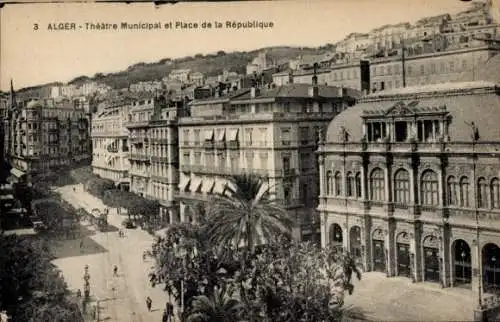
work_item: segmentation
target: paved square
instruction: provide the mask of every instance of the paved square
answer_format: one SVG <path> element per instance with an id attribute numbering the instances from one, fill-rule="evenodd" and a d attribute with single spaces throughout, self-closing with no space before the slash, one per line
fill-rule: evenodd
<path id="1" fill-rule="evenodd" d="M 471 289 L 451 288 L 441 289 L 440 285 L 428 283 L 412 283 L 408 278 L 396 277 L 387 278 L 384 273 L 370 272 L 365 272 L 361 281 L 355 281 L 354 293 L 350 296 L 346 296 L 345 305 L 351 306 L 364 312 L 366 318 L 370 320 L 385 321 L 470 321 L 473 317 L 474 300 Z"/>

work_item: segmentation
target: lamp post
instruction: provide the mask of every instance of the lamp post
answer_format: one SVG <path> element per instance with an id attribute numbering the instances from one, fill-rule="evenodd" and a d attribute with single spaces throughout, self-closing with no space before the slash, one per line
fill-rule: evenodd
<path id="1" fill-rule="evenodd" d="M 83 277 L 84 283 L 84 301 L 88 301 L 90 296 L 90 275 L 88 271 L 89 267 L 90 266 L 86 265 L 84 267 L 84 273 Z"/>

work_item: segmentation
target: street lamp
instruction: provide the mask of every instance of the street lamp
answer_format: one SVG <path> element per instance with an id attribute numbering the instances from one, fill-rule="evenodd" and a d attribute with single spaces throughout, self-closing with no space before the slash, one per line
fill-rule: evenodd
<path id="1" fill-rule="evenodd" d="M 84 283 L 84 301 L 88 301 L 90 296 L 90 275 L 88 271 L 89 267 L 90 266 L 86 265 L 84 267 L 84 273 L 83 277 Z"/>

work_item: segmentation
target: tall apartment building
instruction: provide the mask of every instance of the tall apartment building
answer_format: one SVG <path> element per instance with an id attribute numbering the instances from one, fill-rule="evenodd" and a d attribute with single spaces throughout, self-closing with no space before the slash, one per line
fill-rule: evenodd
<path id="1" fill-rule="evenodd" d="M 371 58 L 364 60 L 354 60 L 349 63 L 332 64 L 327 68 L 317 69 L 318 83 L 334 86 L 343 86 L 371 93 L 396 88 L 402 88 L 405 79 L 406 86 L 434 84 L 446 82 L 463 82 L 479 80 L 485 75 L 478 72 L 492 61 L 498 59 L 497 55 L 500 50 L 500 46 L 494 42 L 487 44 L 483 41 L 475 41 L 476 46 L 442 51 L 431 51 L 423 52 L 422 47 L 417 46 L 405 48 L 405 54 L 403 58 L 401 48 L 392 55 Z M 293 83 L 301 83 L 310 84 L 313 70 L 301 70 L 293 73 Z M 285 83 L 287 78 L 283 72 L 273 75 L 276 83 Z M 403 74 L 403 65 L 405 70 Z"/>
<path id="2" fill-rule="evenodd" d="M 91 134 L 92 142 L 92 166 L 93 172 L 103 178 L 113 180 L 117 186 L 126 190 L 130 189 L 130 182 L 129 171 L 130 167 L 129 160 L 129 144 L 128 131 L 125 125 L 128 121 L 129 116 L 129 111 L 133 103 L 132 98 L 124 98 L 122 99 L 110 101 L 106 106 L 92 116 Z"/>
<path id="3" fill-rule="evenodd" d="M 161 97 L 150 96 L 134 102 L 129 111 L 126 127 L 129 131 L 130 152 L 129 156 L 130 166 L 130 190 L 146 198 L 159 200 L 160 206 L 160 220 L 166 223 L 177 221 L 179 216 L 174 198 L 174 193 L 178 184 L 178 152 L 177 117 L 183 115 L 184 106 L 183 102 L 167 102 Z"/>
<path id="4" fill-rule="evenodd" d="M 13 167 L 12 172 L 16 178 L 24 177 L 28 178 L 49 169 L 56 169 L 62 166 L 69 166 L 84 161 L 90 161 L 89 144 L 89 119 L 83 108 L 78 107 L 68 100 L 56 101 L 48 99 L 38 101 L 34 100 L 18 103 L 12 98 L 11 103 L 8 107 L 4 121 L 4 147 L 5 155 Z M 11 98 L 15 94 L 11 93 Z"/>
<path id="5" fill-rule="evenodd" d="M 370 84 L 371 92 L 403 87 L 403 76 L 406 82 L 406 86 L 411 86 L 433 84 L 437 84 L 447 82 L 462 82 L 478 80 L 478 70 L 490 60 L 499 53 L 500 47 L 495 44 L 485 45 L 484 42 L 481 46 L 438 52 L 409 55 L 403 60 L 401 55 L 390 57 L 375 58 L 370 60 Z M 406 72 L 403 75 L 403 65 Z"/>
<path id="6" fill-rule="evenodd" d="M 254 88 L 232 92 L 225 96 L 194 101 L 190 103 L 190 116 L 179 119 L 179 160 L 180 164 L 179 185 L 180 221 L 192 220 L 192 210 L 199 202 L 203 202 L 213 193 L 222 192 L 229 177 L 236 174 L 253 173 L 261 177 L 301 225 L 295 233 L 298 238 L 301 233 L 304 239 L 310 239 L 320 225 L 314 221 L 318 180 L 317 163 L 314 153 L 317 147 L 317 135 L 336 114 L 354 103 L 358 92 L 346 89 L 320 85 L 315 80 L 312 85 L 294 84 L 271 88 Z"/>
<path id="7" fill-rule="evenodd" d="M 403 276 L 417 282 L 426 281 L 446 287 L 460 286 L 470 290 L 476 297 L 480 306 L 487 304 L 500 287 L 500 270 L 498 266 L 500 255 L 500 151 L 500 105 L 499 88 L 497 83 L 480 82 L 452 83 L 413 87 L 368 95 L 355 106 L 339 114 L 329 125 L 325 140 L 319 147 L 320 169 L 320 204 L 322 245 L 332 244 L 348 250 L 359 259 L 367 271 L 379 271 L 391 276 Z"/>

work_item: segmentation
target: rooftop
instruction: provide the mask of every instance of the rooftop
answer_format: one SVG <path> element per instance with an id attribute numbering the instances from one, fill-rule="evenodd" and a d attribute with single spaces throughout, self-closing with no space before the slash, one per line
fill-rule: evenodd
<path id="1" fill-rule="evenodd" d="M 330 122 L 325 138 L 327 142 L 340 142 L 342 126 L 349 134 L 349 142 L 360 142 L 362 138 L 362 120 L 361 116 L 372 113 L 381 112 L 389 113 L 394 107 L 402 102 L 411 106 L 418 106 L 419 111 L 433 111 L 444 107 L 453 119 L 448 130 L 451 141 L 460 142 L 470 142 L 470 123 L 474 122 L 479 131 L 479 141 L 489 142 L 494 141 L 500 141 L 500 90 L 496 83 L 481 81 L 465 83 L 452 83 L 413 87 L 378 93 L 365 97 L 356 105 L 343 111 Z"/>

